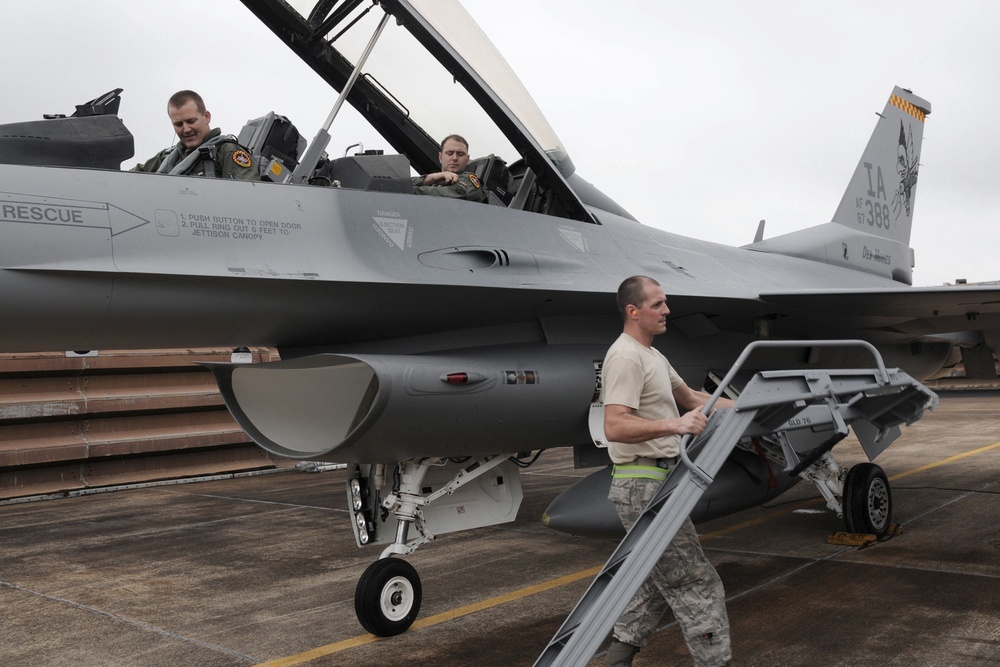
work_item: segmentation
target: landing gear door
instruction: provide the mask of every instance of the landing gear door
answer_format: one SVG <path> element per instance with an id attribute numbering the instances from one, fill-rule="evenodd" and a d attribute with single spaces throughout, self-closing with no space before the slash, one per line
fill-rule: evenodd
<path id="1" fill-rule="evenodd" d="M 901 435 L 901 428 L 897 425 L 880 429 L 867 420 L 860 419 L 851 424 L 853 429 L 870 461 L 874 461 L 885 449 Z"/>

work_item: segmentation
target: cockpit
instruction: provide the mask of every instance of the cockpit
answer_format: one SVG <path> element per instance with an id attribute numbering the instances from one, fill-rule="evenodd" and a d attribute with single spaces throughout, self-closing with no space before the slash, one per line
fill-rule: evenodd
<path id="1" fill-rule="evenodd" d="M 341 157 L 321 156 L 308 178 L 308 184 L 313 185 L 383 192 L 410 193 L 411 162 L 404 154 L 387 154 L 381 149 L 366 150 L 361 142 L 348 146 Z M 239 143 L 250 151 L 259 167 L 262 180 L 288 182 L 292 177 L 301 157 L 305 155 L 307 142 L 287 117 L 270 112 L 261 117 L 247 122 L 238 136 Z M 476 175 L 486 196 L 486 203 L 496 206 L 524 209 L 531 195 L 536 194 L 532 177 L 526 182 L 522 175 L 516 182 L 502 158 L 493 153 L 468 162 L 467 171 Z M 516 192 L 522 195 L 515 200 Z"/>
<path id="2" fill-rule="evenodd" d="M 309 141 L 279 107 L 247 122 L 237 138 L 259 161 L 262 181 L 388 192 L 411 192 L 410 176 L 438 171 L 439 141 L 454 132 L 467 138 L 473 158 L 468 167 L 483 185 L 489 205 L 587 222 L 596 222 L 592 208 L 632 217 L 577 175 L 567 152 L 527 91 L 475 22 L 455 0 L 242 0 L 245 5 L 332 88 L 337 97 L 324 125 Z M 92 162 L 90 150 L 76 150 L 68 162 L 48 157 L 41 164 L 105 168 L 133 142 L 116 115 L 120 89 L 92 101 L 63 123 L 75 126 L 66 130 L 66 146 L 82 141 L 103 145 L 100 164 Z M 338 113 L 345 103 L 354 108 L 385 144 L 366 149 L 338 131 Z M 24 162 L 33 148 L 18 149 L 14 157 L 0 144 L 0 162 Z"/>
<path id="3" fill-rule="evenodd" d="M 436 171 L 440 138 L 456 132 L 466 137 L 476 158 L 469 167 L 483 184 L 491 205 L 593 221 L 590 215 L 566 180 L 575 170 L 561 142 L 523 86 L 475 22 L 458 3 L 430 0 L 375 2 L 360 0 L 291 0 L 243 0 L 265 25 L 340 94 L 323 128 L 303 152 L 293 174 L 279 177 L 294 182 L 326 182 L 344 187 L 394 191 L 412 172 L 423 174 Z M 388 144 L 388 148 L 333 155 L 319 155 L 336 132 L 338 111 L 345 102 L 356 108 Z"/>

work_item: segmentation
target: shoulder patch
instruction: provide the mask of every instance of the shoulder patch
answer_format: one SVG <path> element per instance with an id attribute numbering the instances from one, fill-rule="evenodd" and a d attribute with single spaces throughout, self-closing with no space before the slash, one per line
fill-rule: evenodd
<path id="1" fill-rule="evenodd" d="M 479 178 L 473 173 L 469 173 L 468 177 L 470 181 L 477 189 L 481 188 L 481 182 Z"/>
<path id="2" fill-rule="evenodd" d="M 249 168 L 252 164 L 252 160 L 249 154 L 243 150 L 236 150 L 232 155 L 233 162 L 240 167 L 245 168 Z"/>

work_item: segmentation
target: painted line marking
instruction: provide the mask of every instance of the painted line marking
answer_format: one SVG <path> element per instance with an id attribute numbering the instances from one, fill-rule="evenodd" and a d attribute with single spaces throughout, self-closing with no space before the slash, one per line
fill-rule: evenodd
<path id="1" fill-rule="evenodd" d="M 464 616 L 524 598 L 588 578 L 592 578 L 599 574 L 603 566 L 598 566 L 525 588 L 418 620 L 412 624 L 411 629 L 417 630 L 431 627 Z M 345 640 L 286 657 L 259 664 L 254 667 L 288 667 L 298 665 L 348 649 L 386 639 L 369 634 Z"/>
<path id="2" fill-rule="evenodd" d="M 417 630 L 434 626 L 464 616 L 560 587 L 583 579 L 596 577 L 603 569 L 602 565 L 542 583 L 451 610 L 414 622 L 410 629 Z M 313 660 L 360 646 L 387 639 L 368 634 L 319 647 L 293 655 L 258 664 L 253 667 L 291 667 L 308 663 Z M 702 541 L 729 534 L 823 502 L 823 497 L 818 497 L 790 505 L 780 511 L 743 522 L 727 528 L 700 535 Z M 958 454 L 890 476 L 888 480 L 893 481 L 999 448 L 1000 442 Z"/>

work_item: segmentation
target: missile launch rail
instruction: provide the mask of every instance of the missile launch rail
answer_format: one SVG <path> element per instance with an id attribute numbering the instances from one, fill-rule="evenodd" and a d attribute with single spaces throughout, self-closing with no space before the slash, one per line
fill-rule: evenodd
<path id="1" fill-rule="evenodd" d="M 745 386 L 732 407 L 712 412 L 705 430 L 696 437 L 684 436 L 677 465 L 537 660 L 534 667 L 574 666 L 588 663 L 616 621 L 695 506 L 734 447 L 744 438 L 770 436 L 779 440 L 789 470 L 804 468 L 809 462 L 800 460 L 787 435 L 801 429 L 830 435 L 815 451 L 825 452 L 846 436 L 851 425 L 871 459 L 899 435 L 899 424 L 916 422 L 927 408 L 935 408 L 939 397 L 907 374 L 897 369 L 887 370 L 876 348 L 863 341 L 757 341 L 745 349 L 704 409 L 707 414 L 753 352 L 763 347 L 806 346 L 810 347 L 861 346 L 869 349 L 878 364 L 876 369 L 768 371 L 756 373 Z"/>

